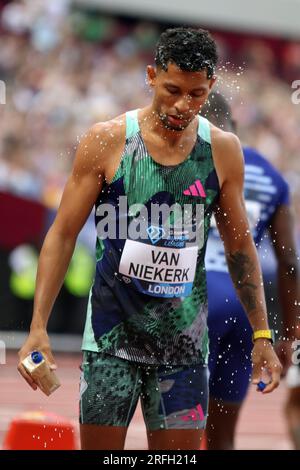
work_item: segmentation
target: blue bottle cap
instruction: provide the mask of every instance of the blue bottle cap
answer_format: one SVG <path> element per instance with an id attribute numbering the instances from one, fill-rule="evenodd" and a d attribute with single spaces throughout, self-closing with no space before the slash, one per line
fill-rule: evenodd
<path id="1" fill-rule="evenodd" d="M 38 351 L 33 351 L 31 354 L 31 358 L 34 363 L 35 364 L 39 364 L 43 359 L 43 355 Z"/>
<path id="2" fill-rule="evenodd" d="M 266 387 L 267 383 L 266 385 L 263 381 L 261 381 L 257 384 L 257 388 L 259 391 L 263 391 Z"/>

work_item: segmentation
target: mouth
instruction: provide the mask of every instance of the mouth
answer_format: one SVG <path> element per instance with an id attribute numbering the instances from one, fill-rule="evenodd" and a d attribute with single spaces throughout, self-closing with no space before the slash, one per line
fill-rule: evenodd
<path id="1" fill-rule="evenodd" d="M 176 126 L 180 126 L 185 124 L 186 120 L 184 119 L 179 118 L 176 116 L 172 115 L 168 115 L 168 119 L 171 124 Z"/>

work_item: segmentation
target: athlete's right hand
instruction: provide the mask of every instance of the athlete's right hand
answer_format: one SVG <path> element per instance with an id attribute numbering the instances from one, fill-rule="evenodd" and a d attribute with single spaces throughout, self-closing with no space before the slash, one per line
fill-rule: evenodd
<path id="1" fill-rule="evenodd" d="M 30 333 L 22 347 L 18 353 L 19 359 L 19 363 L 17 368 L 19 372 L 34 391 L 38 388 L 37 385 L 30 375 L 27 373 L 22 363 L 22 362 L 29 354 L 35 350 L 37 350 L 41 352 L 48 363 L 50 367 L 50 369 L 55 370 L 57 367 L 53 356 L 51 350 L 50 341 L 47 333 L 45 329 L 35 329 L 30 331 Z"/>

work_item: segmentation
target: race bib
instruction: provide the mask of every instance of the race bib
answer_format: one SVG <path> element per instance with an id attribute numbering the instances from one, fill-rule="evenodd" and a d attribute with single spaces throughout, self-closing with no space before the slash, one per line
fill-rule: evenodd
<path id="1" fill-rule="evenodd" d="M 119 271 L 123 276 L 124 282 L 133 282 L 135 286 L 140 292 L 157 297 L 185 297 L 191 294 L 197 262 L 198 246 L 185 247 L 179 248 L 170 248 L 162 246 L 155 246 L 137 241 L 127 239 L 122 254 L 119 267 Z"/>

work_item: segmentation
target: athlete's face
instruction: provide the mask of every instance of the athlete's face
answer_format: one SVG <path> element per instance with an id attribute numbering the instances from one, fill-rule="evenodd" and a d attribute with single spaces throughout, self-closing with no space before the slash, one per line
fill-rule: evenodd
<path id="1" fill-rule="evenodd" d="M 155 111 L 166 128 L 171 130 L 180 131 L 184 130 L 196 116 L 205 102 L 215 81 L 215 77 L 208 79 L 206 70 L 195 72 L 191 72 L 183 71 L 173 63 L 169 63 L 167 71 L 150 66 L 147 69 L 148 81 L 150 85 L 154 90 L 153 105 Z"/>

